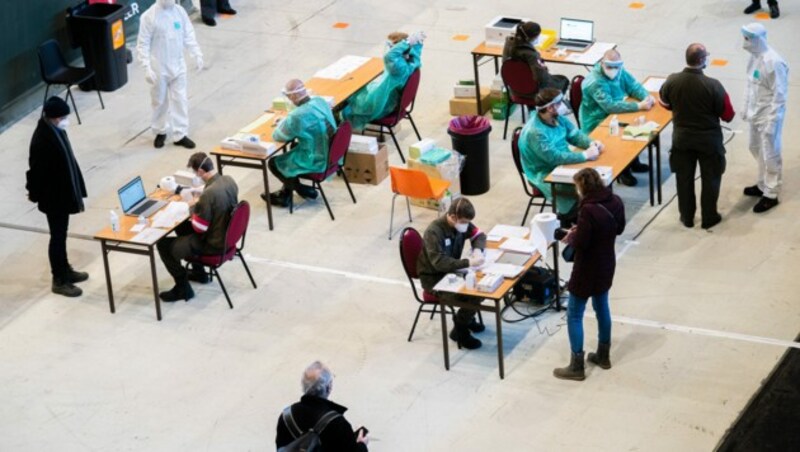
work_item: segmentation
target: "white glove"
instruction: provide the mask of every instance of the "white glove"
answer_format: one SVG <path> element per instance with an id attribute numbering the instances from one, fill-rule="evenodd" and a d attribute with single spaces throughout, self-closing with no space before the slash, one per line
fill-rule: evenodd
<path id="1" fill-rule="evenodd" d="M 156 75 L 155 73 L 150 66 L 146 66 L 145 69 L 145 79 L 148 84 L 152 85 L 154 84 L 156 79 Z"/>
<path id="2" fill-rule="evenodd" d="M 409 45 L 413 46 L 419 43 L 422 43 L 427 37 L 426 35 L 422 30 L 411 35 L 408 39 L 408 41 Z"/>
<path id="3" fill-rule="evenodd" d="M 639 102 L 638 105 L 638 109 L 641 111 L 650 110 L 654 105 L 654 100 L 652 96 L 648 96 L 645 100 Z"/>
<path id="4" fill-rule="evenodd" d="M 592 142 L 591 145 L 592 146 L 596 147 L 599 152 L 601 153 L 603 152 L 605 148 L 603 144 L 599 141 L 596 140 Z"/>
<path id="5" fill-rule="evenodd" d="M 585 151 L 583 153 L 584 156 L 587 161 L 593 161 L 597 159 L 599 157 L 600 153 L 596 146 L 592 145 Z"/>
<path id="6" fill-rule="evenodd" d="M 203 70 L 205 66 L 204 65 L 203 57 L 200 55 L 199 55 L 195 57 L 196 68 L 198 72 L 202 71 Z"/>
<path id="7" fill-rule="evenodd" d="M 481 255 L 477 255 L 473 254 L 469 259 L 468 258 L 470 267 L 477 267 L 482 266 L 485 260 L 483 256 Z"/>

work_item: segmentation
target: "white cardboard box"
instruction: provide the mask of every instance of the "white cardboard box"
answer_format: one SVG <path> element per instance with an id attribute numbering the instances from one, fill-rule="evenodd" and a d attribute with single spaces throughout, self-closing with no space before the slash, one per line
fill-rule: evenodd
<path id="1" fill-rule="evenodd" d="M 503 47 L 507 37 L 513 35 L 516 31 L 517 25 L 523 22 L 530 21 L 530 19 L 510 16 L 497 16 L 490 21 L 485 27 L 486 41 L 486 46 Z"/>
<path id="2" fill-rule="evenodd" d="M 348 151 L 354 153 L 369 154 L 374 155 L 378 153 L 378 143 L 376 137 L 360 135 L 356 135 L 352 135 Z"/>

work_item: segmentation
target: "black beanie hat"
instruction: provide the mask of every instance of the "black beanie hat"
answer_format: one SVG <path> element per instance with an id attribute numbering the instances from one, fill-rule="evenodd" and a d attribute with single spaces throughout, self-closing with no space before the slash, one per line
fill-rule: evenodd
<path id="1" fill-rule="evenodd" d="M 44 116 L 51 119 L 58 118 L 66 116 L 70 114 L 70 108 L 68 104 L 62 99 L 56 96 L 52 96 L 45 102 L 43 110 Z"/>

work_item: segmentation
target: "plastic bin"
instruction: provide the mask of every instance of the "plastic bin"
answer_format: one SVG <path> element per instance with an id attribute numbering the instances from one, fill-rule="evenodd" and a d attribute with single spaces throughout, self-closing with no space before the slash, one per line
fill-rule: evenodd
<path id="1" fill-rule="evenodd" d="M 489 144 L 489 134 L 491 130 L 491 123 L 485 116 L 462 116 L 452 119 L 449 124 L 448 133 L 451 137 L 453 149 L 465 157 L 465 161 L 460 176 L 461 193 L 465 195 L 479 195 L 487 192 L 490 187 Z"/>
<path id="2" fill-rule="evenodd" d="M 125 13 L 127 9 L 126 5 L 101 3 L 89 4 L 85 2 L 67 10 L 67 22 L 73 42 L 81 47 L 86 66 L 95 70 L 95 87 L 102 91 L 114 91 L 128 83 L 126 42 L 123 23 Z"/>

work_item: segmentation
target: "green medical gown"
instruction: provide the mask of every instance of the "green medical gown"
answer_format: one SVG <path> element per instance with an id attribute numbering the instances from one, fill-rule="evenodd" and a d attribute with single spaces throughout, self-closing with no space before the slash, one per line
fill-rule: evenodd
<path id="1" fill-rule="evenodd" d="M 650 95 L 639 82 L 623 67 L 613 81 L 607 78 L 603 72 L 601 63 L 597 63 L 582 83 L 582 99 L 579 112 L 581 129 L 584 133 L 590 133 L 610 114 L 638 111 L 638 103 L 623 100 L 629 96 L 642 101 Z"/>
<path id="2" fill-rule="evenodd" d="M 296 140 L 295 146 L 288 152 L 274 157 L 275 163 L 279 171 L 286 177 L 294 177 L 301 174 L 323 172 L 326 168 L 330 138 L 336 130 L 336 124 L 330 106 L 322 97 L 313 97 L 293 110 L 292 110 L 274 131 L 272 137 L 274 141 L 287 142 Z"/>

